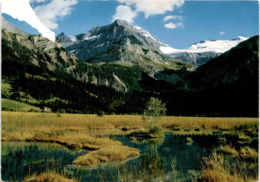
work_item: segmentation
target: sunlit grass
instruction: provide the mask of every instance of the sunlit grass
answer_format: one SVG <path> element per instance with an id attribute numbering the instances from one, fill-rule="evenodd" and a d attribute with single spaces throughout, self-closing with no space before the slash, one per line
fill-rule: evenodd
<path id="1" fill-rule="evenodd" d="M 226 146 L 221 146 L 217 149 L 217 153 L 227 154 L 230 155 L 237 156 L 238 154 L 238 153 L 235 148 L 230 145 L 224 145 Z"/>
<path id="2" fill-rule="evenodd" d="M 25 182 L 75 182 L 78 180 L 75 180 L 67 178 L 66 177 L 59 174 L 57 174 L 53 172 L 45 172 L 47 173 L 42 173 L 38 175 L 36 175 L 36 174 L 29 177 L 23 180 Z"/>
<path id="3" fill-rule="evenodd" d="M 242 159 L 246 161 L 257 161 L 258 159 L 258 152 L 255 150 L 249 147 L 243 147 L 242 149 L 241 147 L 239 154 Z"/>
<path id="4" fill-rule="evenodd" d="M 248 147 L 242 148 L 239 152 L 235 150 L 232 146 L 221 146 L 220 148 L 213 151 L 209 157 L 204 158 L 204 163 L 201 174 L 201 181 L 226 181 L 233 182 L 256 181 L 258 177 L 258 164 L 257 157 L 258 159 L 258 154 L 255 150 Z M 233 154 L 233 157 L 229 157 L 224 154 Z M 249 162 L 244 160 L 247 159 L 254 159 Z"/>
<path id="5" fill-rule="evenodd" d="M 82 156 L 79 156 L 73 163 L 77 165 L 89 166 L 98 164 L 102 162 L 116 161 L 120 160 L 124 160 L 127 158 L 137 156 L 140 154 L 139 150 L 137 149 L 121 145 L 109 145 L 109 146 L 102 148 L 101 149 L 96 151 L 90 152 Z"/>
<path id="6" fill-rule="evenodd" d="M 86 131 L 90 135 L 115 135 L 128 133 L 131 130 L 146 128 L 141 116 L 135 115 L 107 115 L 100 117 L 95 115 L 73 114 L 38 113 L 16 112 L 8 112 L 2 111 L 2 131 L 5 137 L 12 135 L 13 131 L 17 131 L 17 126 L 21 126 L 21 129 L 32 135 L 39 134 L 50 134 L 55 135 L 55 132 L 62 131 L 66 132 L 71 131 Z M 186 128 L 186 133 L 207 133 L 207 129 L 222 130 L 240 130 L 251 131 L 249 130 L 257 131 L 258 127 L 258 118 L 227 118 L 193 117 L 175 117 L 169 116 L 165 117 L 162 117 L 157 126 L 166 130 L 172 130 L 171 126 L 178 127 L 178 131 L 173 130 L 176 133 L 183 133 Z M 121 131 L 126 128 L 126 132 Z"/>

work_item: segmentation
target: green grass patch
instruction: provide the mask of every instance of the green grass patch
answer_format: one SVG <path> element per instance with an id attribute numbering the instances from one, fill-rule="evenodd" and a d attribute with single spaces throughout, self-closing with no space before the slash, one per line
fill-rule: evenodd
<path id="1" fill-rule="evenodd" d="M 27 104 L 21 102 L 8 99 L 2 98 L 2 103 L 1 101 L 2 107 L 1 109 L 3 110 L 16 111 L 21 112 L 38 111 L 38 112 L 42 110 L 41 109 L 37 107 Z"/>
<path id="2" fill-rule="evenodd" d="M 2 80 L 1 85 L 2 92 L 10 92 L 12 88 L 12 86 L 8 83 Z"/>

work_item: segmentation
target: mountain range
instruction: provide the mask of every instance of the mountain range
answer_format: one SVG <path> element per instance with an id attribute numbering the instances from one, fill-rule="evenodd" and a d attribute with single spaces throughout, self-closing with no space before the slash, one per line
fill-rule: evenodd
<path id="1" fill-rule="evenodd" d="M 139 27 L 135 27 L 122 20 L 117 20 L 110 25 L 94 28 L 89 32 L 70 37 L 63 33 L 57 36 L 58 42 L 53 42 L 39 35 L 30 35 L 7 22 L 3 23 L 2 32 L 2 78 L 13 89 L 7 93 L 2 93 L 2 97 L 34 105 L 39 107 L 48 106 L 54 111 L 89 113 L 96 113 L 102 111 L 109 113 L 143 113 L 146 101 L 151 97 L 158 97 L 167 105 L 167 114 L 183 115 L 230 116 L 258 116 L 258 98 L 258 35 L 249 39 L 242 37 L 228 41 L 205 41 L 195 44 L 184 50 L 178 50 L 171 48 L 154 37 L 147 31 Z M 197 59 L 189 64 L 176 56 L 178 52 L 179 55 L 186 53 L 186 57 L 197 54 Z M 199 60 L 198 57 L 203 58 L 204 62 Z M 215 57 L 208 61 L 208 57 Z"/>
<path id="2" fill-rule="evenodd" d="M 66 50 L 75 55 L 79 58 L 89 63 L 94 64 L 104 63 L 113 64 L 118 64 L 126 66 L 138 66 L 145 72 L 152 77 L 161 80 L 168 81 L 172 83 L 176 83 L 183 80 L 186 75 L 195 70 L 195 66 L 164 54 L 160 51 L 160 47 L 164 44 L 155 38 L 147 31 L 139 27 L 135 27 L 122 20 L 116 20 L 110 25 L 94 28 L 88 32 L 69 37 L 66 34 L 62 33 L 57 36 L 58 41 L 64 46 Z"/>
<path id="3" fill-rule="evenodd" d="M 186 49 L 180 50 L 182 49 L 175 49 L 168 46 L 166 47 L 161 47 L 161 51 L 166 54 L 177 59 L 179 59 L 183 61 L 197 66 L 197 67 L 202 65 L 206 63 L 208 61 L 216 57 L 229 50 L 237 45 L 241 42 L 246 40 L 249 38 L 239 36 L 238 37 L 230 40 L 209 40 L 201 41 L 192 45 Z"/>
<path id="4" fill-rule="evenodd" d="M 139 45 L 143 46 L 158 53 L 166 55 L 180 60 L 184 62 L 199 66 L 227 51 L 231 48 L 236 46 L 239 43 L 247 39 L 247 38 L 239 36 L 239 37 L 229 40 L 209 40 L 201 41 L 192 45 L 186 49 L 175 49 L 163 43 L 159 40 L 153 36 L 146 30 L 138 26 L 134 26 L 130 25 L 127 21 L 121 20 L 116 20 L 111 24 L 106 26 L 96 27 L 86 33 L 78 34 L 74 36 L 69 36 L 64 33 L 59 34 L 57 38 L 59 41 L 67 50 L 83 60 L 89 61 L 93 61 L 93 58 L 98 57 L 106 52 L 111 49 L 111 47 L 123 40 L 128 39 L 132 44 Z M 124 60 L 123 62 L 129 62 L 129 57 L 119 56 L 116 60 L 112 59 L 108 60 L 100 60 L 96 59 L 95 62 L 109 62 L 113 61 Z M 142 59 L 139 55 L 138 60 Z"/>

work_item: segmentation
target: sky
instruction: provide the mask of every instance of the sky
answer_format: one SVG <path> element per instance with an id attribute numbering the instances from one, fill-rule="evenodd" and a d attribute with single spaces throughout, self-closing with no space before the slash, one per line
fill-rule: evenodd
<path id="1" fill-rule="evenodd" d="M 43 32 L 49 30 L 53 32 L 57 35 L 62 32 L 68 35 L 75 35 L 81 33 L 85 33 L 94 27 L 110 24 L 114 19 L 124 19 L 134 26 L 139 26 L 149 31 L 155 37 L 174 48 L 180 49 L 184 49 L 193 44 L 202 40 L 228 40 L 239 36 L 250 37 L 259 34 L 259 6 L 257 1 L 200 1 L 192 0 L 188 1 L 180 0 L 3 0 L 3 14 L 4 18 L 13 24 L 26 31 L 33 34 L 38 34 L 39 31 Z M 22 1 L 27 2 L 31 6 L 29 20 L 28 17 L 21 17 L 13 12 L 5 6 L 4 1 L 16 3 Z M 33 17 L 38 19 L 36 26 L 31 20 Z M 38 20 L 46 27 L 38 27 Z M 25 14 L 30 11 L 25 8 L 21 14 Z M 34 11 L 35 15 L 31 12 L 31 8 Z M 14 18 L 20 17 L 20 21 Z M 36 29 L 31 27 L 32 26 L 36 27 Z"/>

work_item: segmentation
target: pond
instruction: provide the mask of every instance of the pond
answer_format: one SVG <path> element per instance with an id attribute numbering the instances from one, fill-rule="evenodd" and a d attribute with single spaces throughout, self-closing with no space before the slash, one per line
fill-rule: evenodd
<path id="1" fill-rule="evenodd" d="M 75 178 L 81 181 L 107 181 L 120 180 L 129 181 L 134 178 L 135 180 L 143 178 L 155 181 L 159 181 L 162 177 L 165 181 L 175 179 L 185 179 L 187 182 L 197 176 L 201 166 L 201 158 L 210 154 L 211 150 L 219 145 L 217 136 L 192 136 L 170 135 L 165 135 L 165 137 L 161 139 L 151 141 L 143 140 L 132 140 L 126 136 L 114 136 L 113 139 L 121 141 L 123 144 L 140 149 L 141 153 L 140 157 L 121 162 L 111 162 L 97 166 L 91 167 L 78 167 L 71 165 L 74 159 L 88 152 L 85 150 L 70 150 L 63 146 L 51 143 L 14 142 L 2 142 L 2 178 L 4 181 L 17 180 L 21 180 L 30 175 L 35 174 L 39 174 L 47 170 L 59 173 L 65 173 L 67 176 Z M 187 137 L 190 137 L 194 142 L 187 142 Z"/>
<path id="2" fill-rule="evenodd" d="M 20 181 L 26 177 L 32 174 L 39 174 L 42 172 L 46 172 L 46 169 L 49 169 L 51 171 L 61 172 L 64 168 L 64 166 L 71 164 L 74 159 L 78 156 L 82 155 L 88 151 L 80 150 L 70 150 L 60 145 L 52 143 L 20 142 L 1 142 L 1 153 L 2 175 L 2 179 L 5 181 L 16 180 Z"/>

